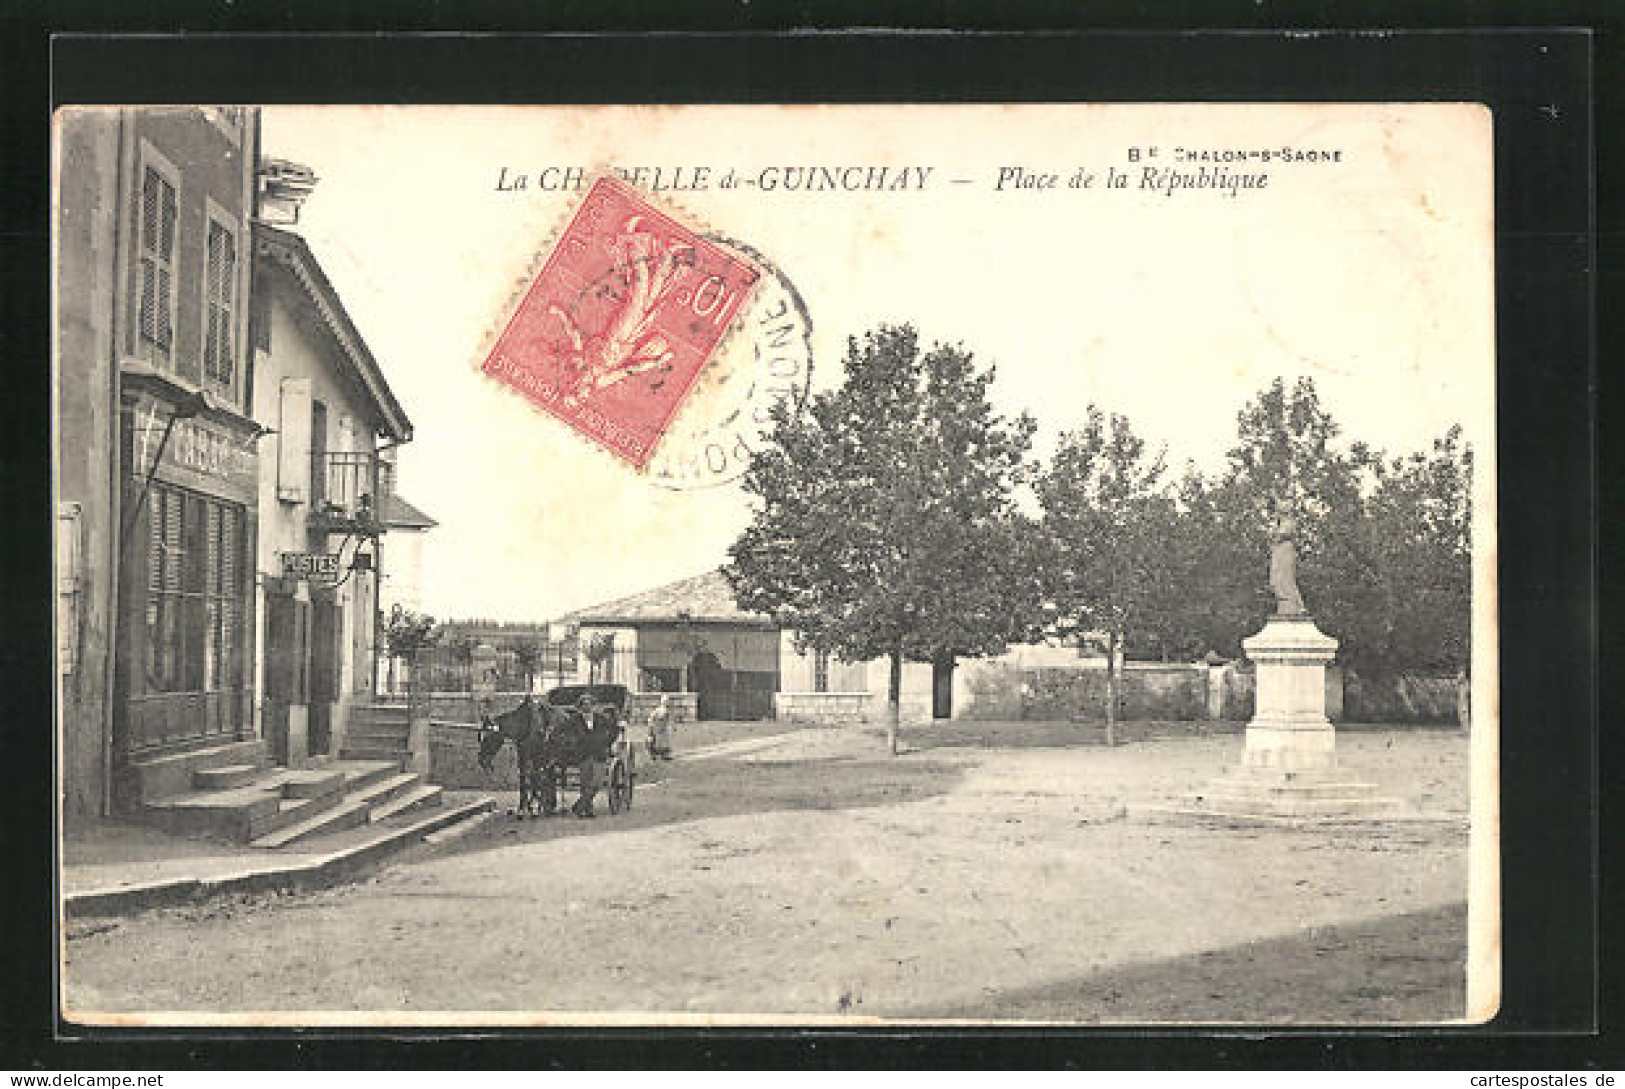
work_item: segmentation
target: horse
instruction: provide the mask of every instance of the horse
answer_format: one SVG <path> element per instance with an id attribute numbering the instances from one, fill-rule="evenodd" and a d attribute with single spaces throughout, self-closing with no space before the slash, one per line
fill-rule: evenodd
<path id="1" fill-rule="evenodd" d="M 482 714 L 478 759 L 479 767 L 488 774 L 492 772 L 495 755 L 510 741 L 515 745 L 519 780 L 518 818 L 539 812 L 543 817 L 555 815 L 557 808 L 556 786 L 560 769 L 551 740 L 561 724 L 562 716 L 554 709 L 527 696 L 519 705 L 499 715 Z"/>
<path id="2" fill-rule="evenodd" d="M 482 715 L 479 755 L 480 768 L 490 774 L 496 753 L 510 740 L 515 745 L 519 774 L 519 818 L 536 811 L 539 802 L 541 816 L 553 816 L 557 810 L 557 784 L 565 766 L 581 767 L 581 793 L 572 809 L 578 816 L 590 817 L 598 786 L 596 772 L 622 731 L 618 716 L 608 707 L 587 713 L 580 709 L 555 707 L 527 696 L 518 706 L 498 716 Z"/>

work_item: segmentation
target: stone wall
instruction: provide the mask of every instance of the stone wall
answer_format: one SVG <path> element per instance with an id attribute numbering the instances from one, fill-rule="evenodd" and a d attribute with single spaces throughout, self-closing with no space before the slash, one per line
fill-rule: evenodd
<path id="1" fill-rule="evenodd" d="M 1042 720 L 1105 719 L 1108 678 L 1103 668 L 1052 668 L 1025 669 L 1005 668 L 983 670 L 972 682 L 961 716 L 970 719 Z M 1130 664 L 1120 677 L 1118 689 L 1118 717 L 1122 719 L 1145 719 L 1186 721 L 1208 719 L 1208 671 L 1205 665 Z"/>
<path id="2" fill-rule="evenodd" d="M 662 694 L 669 698 L 670 723 L 674 726 L 695 721 L 697 717 L 697 693 L 675 693 L 641 692 L 631 694 L 629 711 L 630 715 L 629 731 L 639 739 L 646 734 L 649 715 L 659 704 Z"/>
<path id="3" fill-rule="evenodd" d="M 867 692 L 779 692 L 774 695 L 775 718 L 780 721 L 826 725 L 843 725 L 868 722 L 872 696 Z"/>
<path id="4" fill-rule="evenodd" d="M 456 789 L 491 790 L 518 790 L 518 777 L 516 755 L 512 745 L 505 745 L 494 760 L 492 773 L 487 774 L 478 765 L 479 727 L 473 723 L 433 720 L 428 727 L 429 757 L 428 777 L 431 782 Z"/>
<path id="5" fill-rule="evenodd" d="M 1458 682 L 1452 677 L 1419 677 L 1363 678 L 1351 673 L 1347 682 L 1343 709 L 1347 720 L 1361 722 L 1397 722 L 1435 724 L 1456 724 L 1458 719 Z"/>

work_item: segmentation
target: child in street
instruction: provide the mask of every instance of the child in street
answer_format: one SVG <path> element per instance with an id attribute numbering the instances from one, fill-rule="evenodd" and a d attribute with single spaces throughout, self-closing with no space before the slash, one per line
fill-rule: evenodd
<path id="1" fill-rule="evenodd" d="M 670 719 L 669 695 L 662 694 L 659 703 L 649 716 L 647 745 L 651 756 L 656 759 L 671 760 Z"/>

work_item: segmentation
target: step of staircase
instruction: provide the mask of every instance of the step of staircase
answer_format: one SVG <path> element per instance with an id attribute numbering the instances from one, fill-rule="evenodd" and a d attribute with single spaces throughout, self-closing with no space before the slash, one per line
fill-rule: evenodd
<path id="1" fill-rule="evenodd" d="M 262 774 L 262 769 L 257 765 L 249 763 L 242 764 L 230 764 L 214 767 L 193 768 L 191 775 L 191 781 L 194 789 L 202 791 L 213 791 L 226 790 L 247 785 Z"/>
<path id="2" fill-rule="evenodd" d="M 423 784 L 419 775 L 412 773 L 401 773 L 372 781 L 361 788 L 345 795 L 338 803 L 252 840 L 250 845 L 261 849 L 276 849 L 313 837 L 357 827 L 421 807 L 439 804 L 442 788 Z"/>
<path id="3" fill-rule="evenodd" d="M 343 771 L 319 768 L 312 770 L 302 770 L 289 773 L 282 781 L 282 792 L 285 798 L 305 799 L 319 797 L 347 787 L 347 778 Z"/>
<path id="4" fill-rule="evenodd" d="M 363 800 L 376 807 L 389 803 L 399 796 L 414 789 L 421 784 L 421 778 L 417 773 L 405 772 L 396 774 L 392 774 L 350 794 L 350 799 Z"/>
<path id="5" fill-rule="evenodd" d="M 404 724 L 410 722 L 410 712 L 405 704 L 373 704 L 354 705 L 351 710 L 352 721 L 359 721 L 381 723 L 399 723 Z"/>
<path id="6" fill-rule="evenodd" d="M 400 814 L 423 808 L 438 806 L 442 803 L 443 789 L 440 785 L 422 784 L 371 810 L 369 820 L 375 823 Z"/>
<path id="7" fill-rule="evenodd" d="M 384 761 L 392 763 L 397 769 L 402 767 L 411 754 L 408 750 L 374 745 L 362 746 L 353 746 L 347 745 L 340 756 L 345 761 Z"/>
<path id="8" fill-rule="evenodd" d="M 371 804 L 365 800 L 350 800 L 338 805 L 325 808 L 320 812 L 250 840 L 250 846 L 263 849 L 279 848 L 295 841 L 319 834 L 357 827 L 368 823 Z"/>
<path id="9" fill-rule="evenodd" d="M 363 726 L 351 729 L 346 736 L 345 747 L 376 748 L 398 748 L 404 751 L 409 748 L 409 734 L 403 730 L 398 732 L 387 729 Z"/>
<path id="10" fill-rule="evenodd" d="M 183 752 L 136 758 L 120 774 L 127 787 L 128 804 L 138 811 L 151 802 L 183 794 L 194 788 L 193 776 L 196 771 L 233 765 L 265 768 L 267 761 L 265 745 L 261 740 L 232 741 Z"/>

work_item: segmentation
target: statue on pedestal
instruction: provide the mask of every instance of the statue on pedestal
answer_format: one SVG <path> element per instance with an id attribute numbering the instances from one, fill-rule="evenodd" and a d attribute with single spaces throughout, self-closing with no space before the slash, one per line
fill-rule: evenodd
<path id="1" fill-rule="evenodd" d="M 1296 579 L 1296 521 L 1290 515 L 1282 514 L 1272 529 L 1269 578 L 1270 587 L 1276 598 L 1276 616 L 1303 616 L 1308 614 Z"/>

